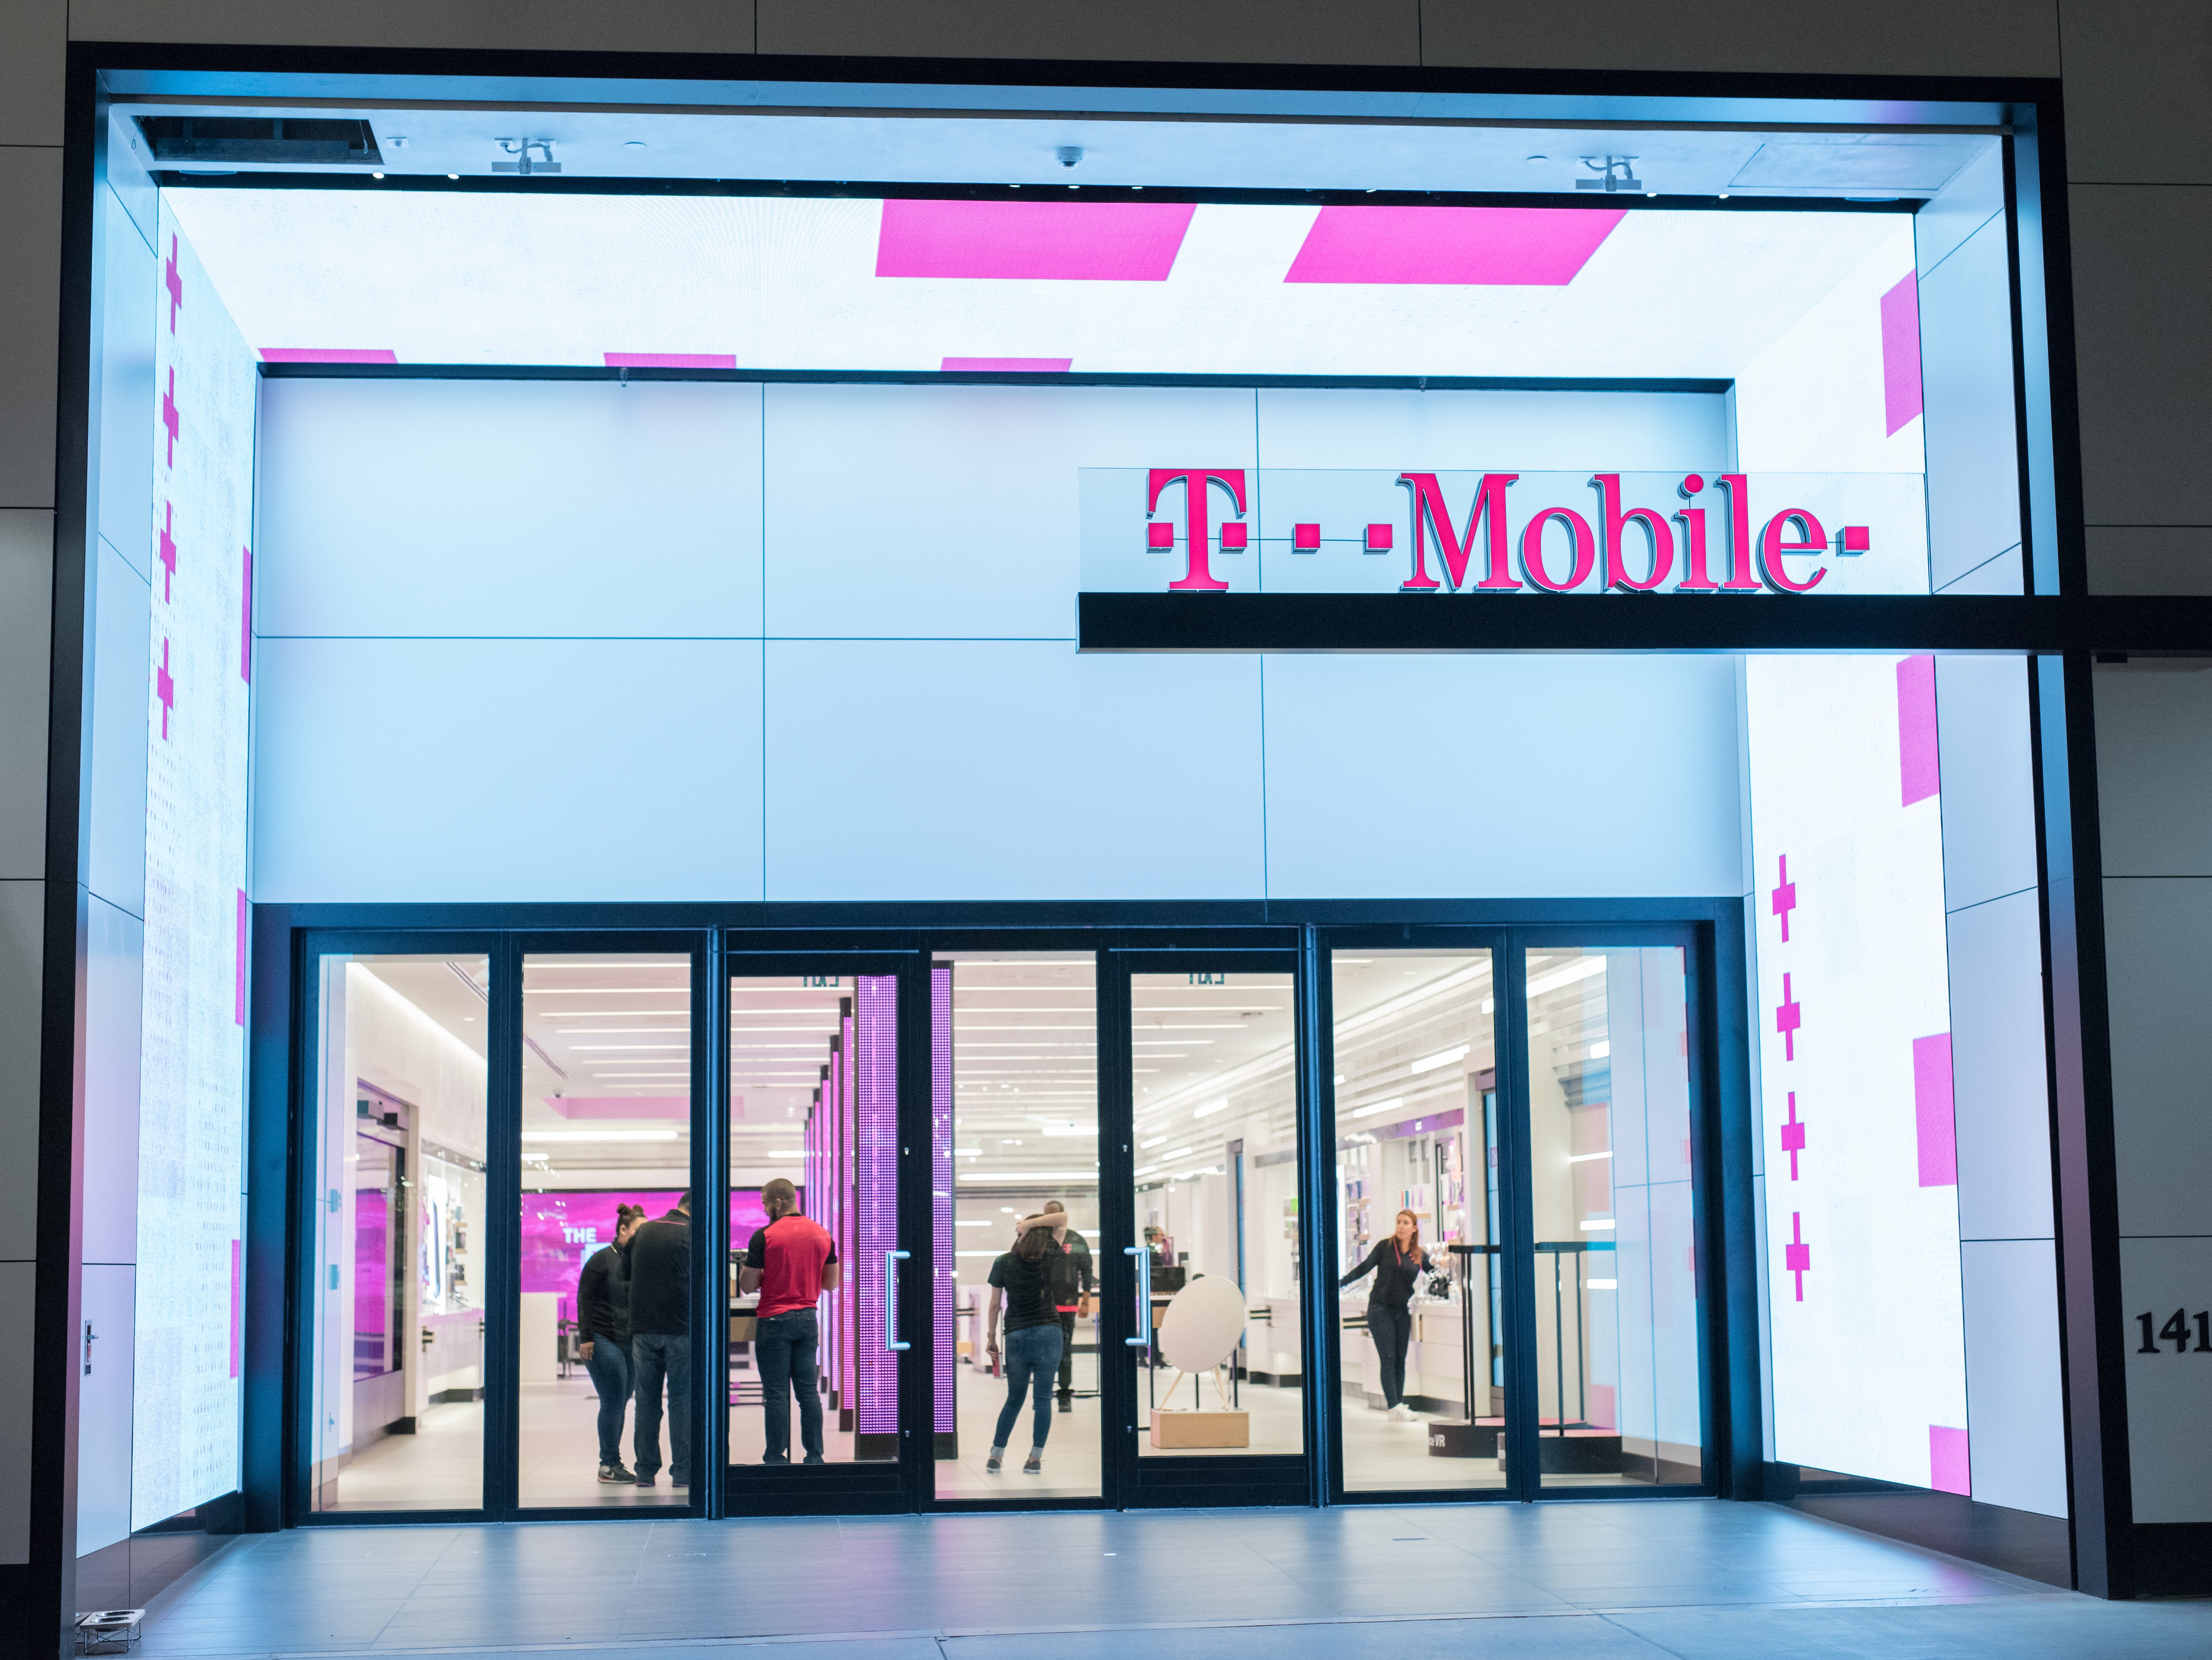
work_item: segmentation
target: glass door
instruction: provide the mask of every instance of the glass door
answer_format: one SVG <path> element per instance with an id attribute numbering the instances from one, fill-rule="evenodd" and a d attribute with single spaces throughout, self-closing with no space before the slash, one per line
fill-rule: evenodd
<path id="1" fill-rule="evenodd" d="M 1127 1423 L 1125 1502 L 1304 1501 L 1309 1423 L 1306 1299 L 1316 1292 L 1308 1255 L 1298 1105 L 1297 981 L 1291 952 L 1128 956 L 1125 966 L 1131 1211 L 1110 1279 L 1127 1289 L 1133 1324 L 1116 1360 L 1134 1371 Z"/>

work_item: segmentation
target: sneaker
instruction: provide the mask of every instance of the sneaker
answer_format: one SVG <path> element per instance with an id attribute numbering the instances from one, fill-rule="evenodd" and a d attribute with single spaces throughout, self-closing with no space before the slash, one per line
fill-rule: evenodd
<path id="1" fill-rule="evenodd" d="M 1023 1467 L 1023 1473 L 1031 1475 L 1041 1474 L 1042 1462 L 1042 1454 L 1040 1450 L 1033 1450 L 1028 1456 Z"/>
<path id="2" fill-rule="evenodd" d="M 763 1461 L 764 1465 L 774 1467 L 785 1467 L 789 1465 L 790 1462 L 787 1455 L 764 1454 Z"/>
<path id="3" fill-rule="evenodd" d="M 634 1485 L 641 1487 L 652 1487 L 656 1485 L 657 1473 L 640 1471 L 634 1475 Z"/>
<path id="4" fill-rule="evenodd" d="M 1061 1414 L 1072 1414 L 1072 1398 L 1066 1396 L 1062 1396 L 1058 1398 L 1057 1411 Z"/>
<path id="5" fill-rule="evenodd" d="M 689 1483 L 688 1477 L 681 1476 L 672 1476 L 670 1483 L 672 1489 L 688 1490 Z"/>
<path id="6" fill-rule="evenodd" d="M 1000 1472 L 1002 1465 L 1002 1450 L 994 1449 L 988 1456 L 984 1468 L 987 1474 L 997 1474 Z"/>
<path id="7" fill-rule="evenodd" d="M 823 1456 L 817 1455 L 810 1455 L 804 1457 L 803 1463 L 806 1466 L 823 1466 L 826 1464 L 826 1460 Z"/>
<path id="8" fill-rule="evenodd" d="M 603 1484 L 635 1484 L 637 1479 L 634 1473 L 623 1466 L 618 1462 L 611 1464 L 602 1464 L 598 1470 L 598 1481 Z"/>

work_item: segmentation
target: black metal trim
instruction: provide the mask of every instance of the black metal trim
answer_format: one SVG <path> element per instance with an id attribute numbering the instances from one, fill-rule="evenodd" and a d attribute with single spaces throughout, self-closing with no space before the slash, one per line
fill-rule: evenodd
<path id="1" fill-rule="evenodd" d="M 2212 655 L 2212 598 L 2113 596 L 1762 596 L 1737 602 L 1702 595 L 1613 596 L 1247 593 L 1176 594 L 1084 592 L 1077 596 L 1079 649 L 1087 652 L 1475 652 L 1715 653 L 1909 651 L 1960 653 L 2069 651 L 2152 655 Z"/>

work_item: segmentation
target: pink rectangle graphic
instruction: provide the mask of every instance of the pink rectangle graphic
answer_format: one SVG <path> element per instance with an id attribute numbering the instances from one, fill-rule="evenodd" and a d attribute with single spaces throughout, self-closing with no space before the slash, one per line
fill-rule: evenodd
<path id="1" fill-rule="evenodd" d="M 249 547 L 242 550 L 243 558 L 241 598 L 241 651 L 240 666 L 242 679 L 250 683 L 252 655 L 252 556 Z"/>
<path id="2" fill-rule="evenodd" d="M 941 360 L 940 372 L 996 373 L 1066 373 L 1073 365 L 1070 358 L 970 357 L 946 356 Z"/>
<path id="3" fill-rule="evenodd" d="M 1957 1186 L 1957 1172 L 1951 1035 L 1946 1032 L 1913 1039 L 1913 1065 L 1918 1179 L 1920 1187 Z"/>
<path id="4" fill-rule="evenodd" d="M 690 1102 L 687 1094 L 626 1097 L 567 1096 L 542 1098 L 542 1104 L 562 1117 L 575 1119 L 689 1119 Z"/>
<path id="5" fill-rule="evenodd" d="M 1880 308 L 1887 434 L 1893 435 L 1923 412 L 1923 402 L 1916 273 L 1909 273 L 1881 297 Z"/>
<path id="6" fill-rule="evenodd" d="M 1901 660 L 1896 669 L 1901 797 L 1901 806 L 1908 806 L 1939 794 L 1941 786 L 1935 660 L 1932 655 L 1918 655 Z"/>
<path id="7" fill-rule="evenodd" d="M 236 894 L 236 925 L 234 992 L 234 1023 L 243 1027 L 246 1023 L 248 944 L 249 906 L 246 895 L 240 889 Z"/>
<path id="8" fill-rule="evenodd" d="M 606 352 L 603 354 L 605 367 L 682 369 L 734 369 L 737 366 L 734 354 L 688 353 L 639 353 Z"/>
<path id="9" fill-rule="evenodd" d="M 1162 282 L 1169 277 L 1194 211 L 1194 204 L 1167 203 L 980 202 L 893 199 L 884 202 L 875 275 L 886 277 Z"/>
<path id="10" fill-rule="evenodd" d="M 1624 208 L 1581 210 L 1489 207 L 1352 206 L 1322 207 L 1284 280 L 1297 283 L 1564 286 L 1571 283 L 1628 211 Z"/>
<path id="11" fill-rule="evenodd" d="M 1931 1488 L 1966 1497 L 1972 1494 L 1969 1431 L 1964 1428 L 1930 1425 L 1929 1430 Z"/>
<path id="12" fill-rule="evenodd" d="M 398 361 L 394 351 L 388 349 L 292 348 L 261 348 L 258 353 L 264 362 L 276 363 L 396 364 Z"/>
<path id="13" fill-rule="evenodd" d="M 241 1370 L 242 1301 L 242 1259 L 241 1241 L 234 1238 L 231 1243 L 230 1310 L 229 1330 L 229 1377 L 234 1380 L 239 1377 Z"/>

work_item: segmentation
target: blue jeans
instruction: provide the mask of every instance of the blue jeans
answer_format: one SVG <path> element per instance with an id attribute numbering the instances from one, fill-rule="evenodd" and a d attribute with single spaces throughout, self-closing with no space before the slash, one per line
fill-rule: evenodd
<path id="1" fill-rule="evenodd" d="M 659 1442 L 662 1412 L 661 1393 L 664 1381 L 666 1386 L 671 1477 L 678 1484 L 688 1483 L 691 1426 L 689 1409 L 690 1340 L 688 1335 L 634 1334 L 631 1345 L 636 1405 L 635 1432 L 635 1473 L 641 1478 L 657 1475 L 661 1464 Z"/>
<path id="2" fill-rule="evenodd" d="M 790 1447 L 789 1408 L 791 1393 L 798 1395 L 802 1445 L 810 1462 L 823 1457 L 823 1410 L 817 1375 L 817 1316 L 814 1308 L 790 1310 L 757 1321 L 754 1350 L 763 1391 L 766 1464 L 788 1464 Z"/>
<path id="3" fill-rule="evenodd" d="M 993 1444 L 994 1450 L 1004 1450 L 1020 1412 L 1024 1394 L 1034 1393 L 1032 1446 L 1040 1449 L 1045 1444 L 1053 1424 L 1052 1389 L 1060 1357 L 1063 1340 L 1058 1320 L 1050 1324 L 1032 1326 L 1006 1334 L 1004 1354 L 1008 1395 L 1000 1414 Z"/>
<path id="4" fill-rule="evenodd" d="M 590 1341 L 591 1354 L 584 1362 L 599 1395 L 598 1432 L 600 1465 L 617 1466 L 621 1463 L 620 1442 L 627 1404 L 631 1393 L 632 1364 L 627 1345 L 600 1335 Z"/>

